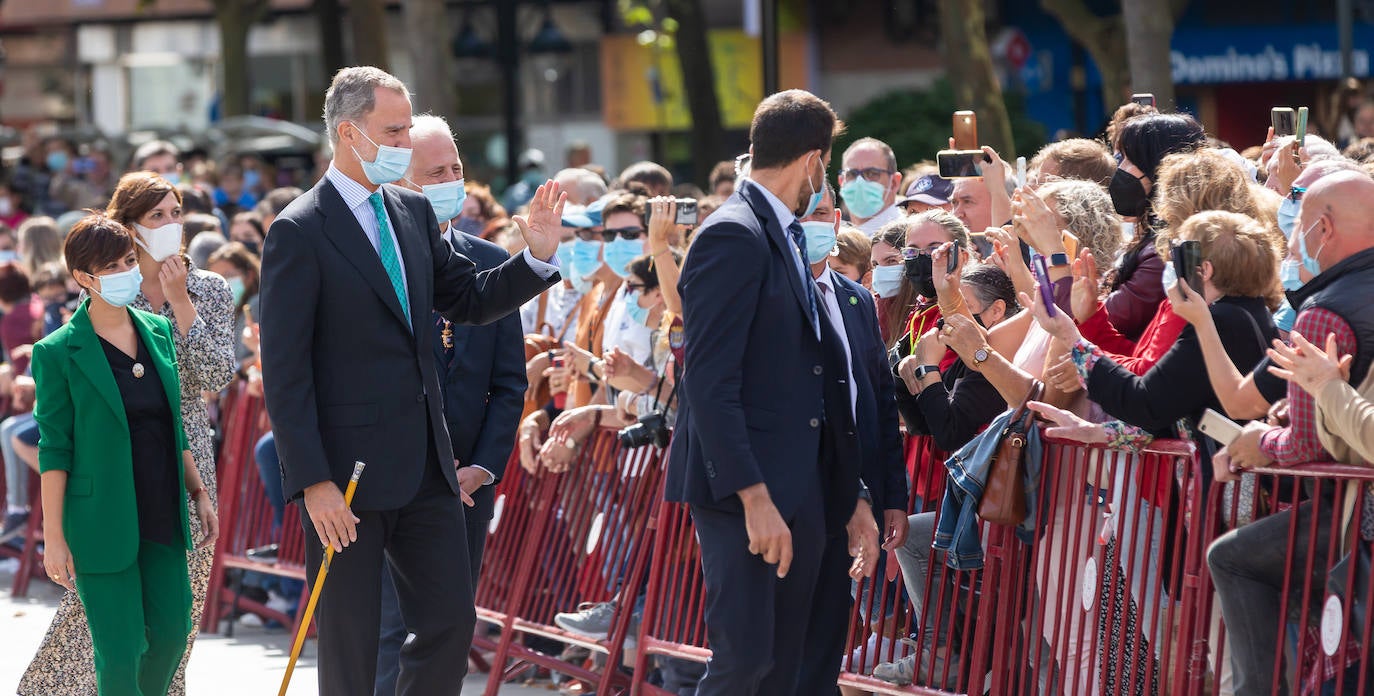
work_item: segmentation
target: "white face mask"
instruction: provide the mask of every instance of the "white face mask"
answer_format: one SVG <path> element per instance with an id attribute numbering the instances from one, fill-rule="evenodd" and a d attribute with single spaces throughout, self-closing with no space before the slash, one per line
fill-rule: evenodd
<path id="1" fill-rule="evenodd" d="M 169 223 L 158 228 L 151 229 L 139 224 L 135 223 L 134 227 L 139 234 L 135 241 L 152 256 L 154 260 L 161 262 L 172 255 L 180 252 L 182 244 L 183 230 L 181 223 Z"/>

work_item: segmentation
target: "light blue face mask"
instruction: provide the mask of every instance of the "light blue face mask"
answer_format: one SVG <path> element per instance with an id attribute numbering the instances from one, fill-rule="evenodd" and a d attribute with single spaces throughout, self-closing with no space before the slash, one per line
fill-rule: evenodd
<path id="1" fill-rule="evenodd" d="M 19 261 L 19 256 L 16 250 L 0 250 L 0 263 Z"/>
<path id="2" fill-rule="evenodd" d="M 608 267 L 623 279 L 629 275 L 628 267 L 631 261 L 643 254 L 644 239 L 627 240 L 620 237 L 605 246 L 605 261 Z"/>
<path id="3" fill-rule="evenodd" d="M 1321 271 L 1320 263 L 1314 256 L 1310 256 L 1307 251 L 1306 239 L 1313 229 L 1320 225 L 1321 221 L 1320 218 L 1300 234 L 1299 241 L 1299 252 L 1302 265 L 1308 272 L 1313 277 L 1320 275 Z M 1324 247 L 1324 242 L 1317 250 L 1316 255 L 1320 255 Z"/>
<path id="4" fill-rule="evenodd" d="M 242 278 L 238 276 L 226 279 L 233 296 L 233 303 L 235 306 L 239 305 L 243 298 L 246 288 Z"/>
<path id="5" fill-rule="evenodd" d="M 647 326 L 649 318 L 649 308 L 642 307 L 639 303 L 640 293 L 638 290 L 627 292 L 624 297 L 627 317 L 638 324 Z"/>
<path id="6" fill-rule="evenodd" d="M 807 183 L 812 192 L 806 208 L 797 218 L 804 218 L 809 217 L 816 209 L 824 196 L 824 191 L 825 173 L 823 167 L 821 175 L 822 181 L 821 190 L 816 190 L 815 186 L 812 182 L 808 173 Z"/>
<path id="7" fill-rule="evenodd" d="M 804 239 L 809 263 L 814 264 L 818 263 L 829 256 L 836 243 L 836 232 L 833 224 L 819 221 L 807 221 L 801 223 L 804 233 Z"/>
<path id="8" fill-rule="evenodd" d="M 884 206 L 884 198 L 887 190 L 882 184 L 869 181 L 861 177 L 857 177 L 852 181 L 843 185 L 840 190 L 840 194 L 851 215 L 865 219 L 871 218 L 881 212 Z"/>
<path id="9" fill-rule="evenodd" d="M 1163 272 L 1161 278 L 1161 286 L 1167 294 L 1168 289 L 1178 281 L 1176 270 L 1172 263 L 1165 263 Z"/>
<path id="10" fill-rule="evenodd" d="M 571 270 L 573 255 L 573 249 L 576 242 L 575 240 L 560 242 L 556 252 L 556 256 L 560 268 L 567 270 L 570 274 Z"/>
<path id="11" fill-rule="evenodd" d="M 1283 289 L 1287 291 L 1294 291 L 1299 289 L 1305 284 L 1301 278 L 1299 262 L 1295 259 L 1286 258 L 1281 262 L 1280 271 L 1280 278 Z"/>
<path id="12" fill-rule="evenodd" d="M 461 210 L 466 197 L 463 178 L 455 181 L 421 186 L 421 189 L 433 208 L 437 219 L 441 223 L 457 217 Z"/>
<path id="13" fill-rule="evenodd" d="M 595 273 L 601 264 L 600 258 L 603 242 L 589 241 L 580 239 L 576 239 L 571 242 L 572 246 L 570 251 L 569 272 L 570 277 L 574 279 L 574 285 L 577 285 L 577 281 L 588 277 Z"/>
<path id="14" fill-rule="evenodd" d="M 91 289 L 94 294 L 98 296 L 108 304 L 115 307 L 124 307 L 131 303 L 138 296 L 143 278 L 140 269 L 136 266 L 127 271 L 97 277 L 100 282 L 100 290 Z"/>
<path id="15" fill-rule="evenodd" d="M 1277 212 L 1277 224 L 1285 237 L 1291 239 L 1293 228 L 1299 213 L 1300 207 L 1300 203 L 1289 196 L 1283 198 Z"/>
<path id="16" fill-rule="evenodd" d="M 174 186 L 181 184 L 181 173 L 173 171 L 161 175 L 166 181 Z"/>
<path id="17" fill-rule="evenodd" d="M 872 288 L 880 298 L 888 298 L 895 297 L 900 290 L 904 274 L 904 267 L 900 264 L 889 266 L 877 266 L 872 269 Z"/>
<path id="18" fill-rule="evenodd" d="M 380 145 L 371 139 L 358 124 L 350 121 L 364 138 L 379 149 L 373 161 L 365 161 L 354 147 L 350 147 L 359 160 L 365 175 L 372 184 L 379 185 L 395 182 L 403 177 L 409 168 L 412 152 L 411 148 L 404 148 Z"/>

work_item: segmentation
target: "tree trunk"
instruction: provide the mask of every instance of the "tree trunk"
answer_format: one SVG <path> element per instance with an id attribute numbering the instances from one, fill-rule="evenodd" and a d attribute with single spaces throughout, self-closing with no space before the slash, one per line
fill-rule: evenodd
<path id="1" fill-rule="evenodd" d="M 430 113 L 446 117 L 454 115 L 456 108 L 456 92 L 451 75 L 450 43 L 452 28 L 446 20 L 445 3 L 441 0 L 404 0 L 402 7 L 405 31 L 408 38 L 407 47 L 413 72 L 410 86 L 416 113 Z"/>
<path id="2" fill-rule="evenodd" d="M 1171 68 L 1170 45 L 1174 24 L 1174 18 L 1171 12 L 1161 12 L 1157 0 L 1122 0 L 1124 26 L 1126 30 L 1126 45 L 1129 58 L 1131 88 L 1133 92 L 1146 92 L 1154 94 L 1157 106 L 1162 111 L 1173 111 L 1175 99 Z"/>
<path id="3" fill-rule="evenodd" d="M 980 145 L 992 146 L 1004 159 L 1013 160 L 1016 156 L 1009 119 L 986 34 L 984 9 L 981 0 L 940 0 L 939 8 L 944 51 L 943 58 L 960 109 L 972 109 L 977 113 Z"/>
<path id="4" fill-rule="evenodd" d="M 1101 17 L 1089 10 L 1082 0 L 1041 0 L 1041 8 L 1055 17 L 1068 35 L 1083 47 L 1095 63 L 1102 78 L 1101 89 L 1104 109 L 1109 116 L 1129 98 L 1128 89 L 1130 73 L 1125 46 L 1125 30 L 1121 16 Z"/>
<path id="5" fill-rule="evenodd" d="M 389 71 L 388 49 L 386 29 L 387 25 L 385 7 L 383 0 L 350 0 L 350 21 L 353 40 L 353 61 L 355 65 L 370 66 Z M 428 47 L 433 50 L 447 50 L 446 43 Z"/>
<path id="6" fill-rule="evenodd" d="M 691 133 L 694 169 L 693 180 L 702 187 L 706 186 L 711 170 L 718 161 L 725 158 L 722 135 L 723 127 L 715 86 L 714 70 L 710 58 L 706 25 L 700 0 L 667 0 L 668 15 L 678 21 L 675 45 L 680 64 L 685 94 L 692 120 Z"/>
<path id="7" fill-rule="evenodd" d="M 253 23 L 262 18 L 267 9 L 267 0 L 254 0 L 250 3 L 239 0 L 215 0 L 215 12 L 220 36 L 223 83 L 221 112 L 224 117 L 249 115 L 251 105 L 250 101 L 251 87 L 249 77 L 247 44 L 249 31 Z"/>
<path id="8" fill-rule="evenodd" d="M 314 0 L 312 7 L 318 28 L 321 51 L 321 63 L 325 85 L 329 84 L 337 71 L 346 66 L 343 41 L 342 14 L 339 0 Z"/>

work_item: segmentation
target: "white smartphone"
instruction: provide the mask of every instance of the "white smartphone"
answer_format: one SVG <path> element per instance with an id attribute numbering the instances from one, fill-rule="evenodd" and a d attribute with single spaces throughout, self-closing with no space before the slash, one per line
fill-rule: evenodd
<path id="1" fill-rule="evenodd" d="M 1210 408 L 1205 411 L 1198 425 L 1199 430 L 1204 434 L 1223 445 L 1229 446 L 1242 432 L 1242 426 Z"/>
<path id="2" fill-rule="evenodd" d="M 1016 182 L 1018 189 L 1026 186 L 1026 158 L 1023 156 L 1017 158 L 1016 163 Z"/>

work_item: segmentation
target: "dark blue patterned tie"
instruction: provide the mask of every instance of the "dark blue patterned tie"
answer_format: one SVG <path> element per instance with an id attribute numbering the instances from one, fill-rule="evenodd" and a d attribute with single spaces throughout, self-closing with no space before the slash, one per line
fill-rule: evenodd
<path id="1" fill-rule="evenodd" d="M 798 256 L 803 289 L 807 297 L 810 320 L 813 326 L 813 330 L 817 339 L 821 336 L 817 311 L 816 290 L 807 261 L 804 240 L 804 231 L 799 222 L 795 220 L 788 226 L 788 231 Z"/>

